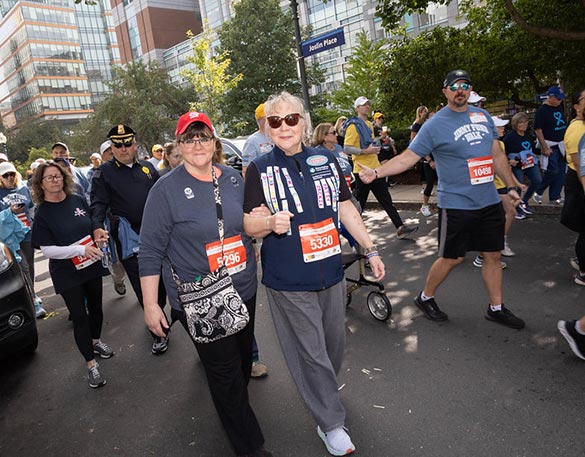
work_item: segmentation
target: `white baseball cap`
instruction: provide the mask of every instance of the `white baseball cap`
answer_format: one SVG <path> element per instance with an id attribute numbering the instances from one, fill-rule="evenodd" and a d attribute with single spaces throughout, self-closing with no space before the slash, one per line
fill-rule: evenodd
<path id="1" fill-rule="evenodd" d="M 480 96 L 477 92 L 473 91 L 471 91 L 470 94 L 468 101 L 468 103 L 474 104 L 479 102 L 482 101 L 486 101 L 486 98 L 482 96 Z"/>
<path id="2" fill-rule="evenodd" d="M 359 96 L 354 102 L 354 109 L 358 107 L 359 106 L 365 105 L 365 104 L 370 101 L 364 96 Z"/>
<path id="3" fill-rule="evenodd" d="M 505 120 L 501 118 L 498 116 L 492 116 L 492 118 L 496 127 L 502 127 L 508 124 L 509 122 L 509 120 Z"/>
<path id="4" fill-rule="evenodd" d="M 0 160 L 2 160 L 6 162 L 8 161 L 8 158 L 6 154 L 2 153 L 0 153 Z"/>
<path id="5" fill-rule="evenodd" d="M 102 155 L 107 149 L 111 148 L 111 144 L 112 145 L 110 140 L 106 140 L 108 141 L 103 142 L 100 147 L 100 155 Z"/>

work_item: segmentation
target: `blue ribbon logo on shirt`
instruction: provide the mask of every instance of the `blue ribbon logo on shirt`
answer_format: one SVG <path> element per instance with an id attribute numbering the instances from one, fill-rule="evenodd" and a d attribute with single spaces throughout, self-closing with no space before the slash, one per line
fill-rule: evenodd
<path id="1" fill-rule="evenodd" d="M 526 142 L 522 142 L 521 145 L 525 150 L 530 150 L 531 148 L 531 143 L 528 141 L 524 141 Z"/>
<path id="2" fill-rule="evenodd" d="M 564 125 L 565 123 L 565 122 L 562 118 L 562 113 L 560 112 L 556 112 L 553 114 L 557 122 L 557 127 L 561 125 L 561 124 Z"/>

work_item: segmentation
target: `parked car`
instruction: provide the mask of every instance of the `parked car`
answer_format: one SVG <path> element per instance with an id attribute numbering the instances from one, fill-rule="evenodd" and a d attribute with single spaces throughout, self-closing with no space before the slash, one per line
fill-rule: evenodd
<path id="1" fill-rule="evenodd" d="M 242 173 L 242 154 L 243 146 L 248 137 L 249 136 L 241 136 L 234 139 L 221 138 L 223 149 L 223 153 L 226 164 L 232 167 L 241 173 Z"/>
<path id="2" fill-rule="evenodd" d="M 21 268 L 14 255 L 6 245 L 0 242 L 0 358 L 21 353 L 34 353 L 38 344 L 38 337 L 34 307 L 34 296 Z"/>

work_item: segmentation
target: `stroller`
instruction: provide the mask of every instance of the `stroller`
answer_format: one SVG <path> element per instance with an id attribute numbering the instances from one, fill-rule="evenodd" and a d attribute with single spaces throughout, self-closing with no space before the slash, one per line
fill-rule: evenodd
<path id="1" fill-rule="evenodd" d="M 346 307 L 350 306 L 352 299 L 352 293 L 364 286 L 370 286 L 378 288 L 378 290 L 370 292 L 367 297 L 366 302 L 369 310 L 373 317 L 380 321 L 385 321 L 392 315 L 392 306 L 384 291 L 384 286 L 382 283 L 371 281 L 365 278 L 366 258 L 362 253 L 352 253 L 342 254 L 342 262 L 344 271 L 356 262 L 359 262 L 359 279 L 353 279 L 346 276 L 347 287 L 346 288 Z"/>

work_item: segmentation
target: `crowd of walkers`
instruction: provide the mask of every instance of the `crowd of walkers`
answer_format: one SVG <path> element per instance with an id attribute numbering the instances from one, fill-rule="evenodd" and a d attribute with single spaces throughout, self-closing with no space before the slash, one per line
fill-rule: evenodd
<path id="1" fill-rule="evenodd" d="M 161 356 L 169 348 L 171 328 L 177 321 L 189 336 L 202 362 L 217 414 L 237 456 L 269 457 L 260 423 L 250 404 L 248 390 L 249 378 L 267 376 L 254 333 L 259 255 L 262 265 L 261 281 L 265 288 L 278 340 L 296 389 L 316 422 L 316 432 L 331 455 L 351 455 L 356 448 L 345 426 L 346 415 L 337 384 L 345 347 L 345 289 L 340 232 L 364 256 L 376 280 L 383 280 L 386 268 L 362 220 L 361 211 L 371 190 L 396 229 L 397 239 L 413 236 L 419 227 L 404 224 L 391 199 L 391 178 L 422 162 L 425 182 L 421 212 L 426 218 L 435 214 L 428 201 L 436 184 L 438 197 L 438 254 L 413 302 L 430 321 L 445 321 L 449 317 L 435 299 L 436 291 L 469 251 L 480 253 L 473 263 L 481 269 L 487 296 L 485 319 L 518 330 L 526 325 L 503 301 L 503 256 L 514 256 L 507 239 L 513 221 L 533 214 L 530 202 L 540 203 L 547 187 L 550 201 L 563 206 L 561 222 L 579 235 L 575 245 L 575 284 L 585 284 L 585 89 L 573 98 L 573 120 L 567 125 L 561 105 L 566 96 L 557 85 L 550 88 L 534 119 L 535 142 L 528 132 L 528 116 L 521 112 L 512 117 L 508 134 L 503 133 L 508 121 L 492 116 L 480 106 L 487 100 L 472 90 L 472 79 L 465 70 L 454 70 L 446 76 L 441 89 L 447 103 L 431 112 L 424 105 L 417 109 L 407 149 L 398 154 L 381 112 L 371 113 L 371 101 L 362 95 L 353 102 L 354 116 L 312 127 L 301 100 L 286 92 L 271 96 L 254 111 L 259 130 L 247 140 L 243 153 L 244 176 L 224 164 L 222 144 L 212 121 L 204 112 L 186 112 L 177 121 L 174 142 L 152 146 L 153 158 L 147 161 L 137 158 L 136 132 L 126 124 L 113 125 L 98 153 L 93 153 L 89 179 L 75 166 L 66 143 L 52 145 L 53 160 L 33 163 L 27 186 L 20 181 L 16 169 L 7 159 L 0 163 L 0 198 L 3 217 L 19 219 L 23 231 L 14 248 L 22 259 L 30 284 L 34 287 L 33 247 L 49 259 L 49 269 L 55 292 L 62 296 L 73 323 L 73 336 L 87 367 L 89 387 L 96 388 L 107 384 L 96 358 L 108 359 L 115 353 L 101 338 L 103 321 L 102 298 L 103 277 L 111 273 L 116 293 L 126 294 L 124 277 L 128 278 L 152 337 L 150 352 Z M 576 356 L 585 359 L 585 317 L 557 324 Z M 45 314 L 40 297 L 35 302 L 37 318 Z"/>

